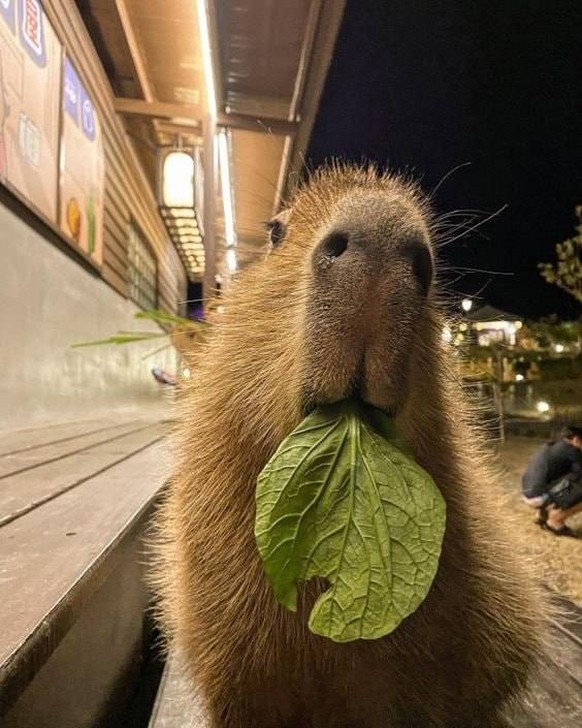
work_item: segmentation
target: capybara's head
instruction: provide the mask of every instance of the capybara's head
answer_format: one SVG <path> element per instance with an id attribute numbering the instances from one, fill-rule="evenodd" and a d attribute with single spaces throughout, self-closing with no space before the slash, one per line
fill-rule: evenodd
<path id="1" fill-rule="evenodd" d="M 261 402 L 249 403 L 249 411 L 258 408 L 266 419 L 277 405 L 265 406 L 271 389 L 278 403 L 297 407 L 302 415 L 318 405 L 356 396 L 395 415 L 406 400 L 409 375 L 415 360 L 414 352 L 426 341 L 426 312 L 431 298 L 434 266 L 430 235 L 431 218 L 426 202 L 415 186 L 395 176 L 378 174 L 373 168 L 335 166 L 316 172 L 298 192 L 290 206 L 268 223 L 268 251 L 263 259 L 239 274 L 230 297 L 225 300 L 224 338 L 238 347 L 234 369 L 241 387 L 255 388 L 248 397 L 264 396 Z"/>

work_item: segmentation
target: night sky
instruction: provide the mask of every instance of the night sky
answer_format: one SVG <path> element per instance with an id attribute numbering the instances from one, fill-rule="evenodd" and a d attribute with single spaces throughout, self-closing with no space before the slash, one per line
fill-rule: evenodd
<path id="1" fill-rule="evenodd" d="M 582 203 L 582 3 L 578 0 L 349 0 L 308 153 L 311 165 L 319 165 L 326 157 L 337 156 L 357 161 L 367 158 L 394 169 L 413 171 L 429 192 L 452 167 L 470 162 L 444 182 L 434 198 L 439 213 L 474 208 L 491 214 L 506 204 L 508 209 L 472 234 L 443 248 L 440 255 L 451 269 L 447 275 L 454 292 L 473 295 L 479 292 L 490 304 L 533 318 L 556 312 L 564 318 L 576 318 L 582 313 L 574 299 L 541 279 L 535 264 L 553 260 L 554 245 L 574 234 L 575 206 Z M 458 269 L 470 267 L 514 274 L 506 275 L 467 273 Z"/>

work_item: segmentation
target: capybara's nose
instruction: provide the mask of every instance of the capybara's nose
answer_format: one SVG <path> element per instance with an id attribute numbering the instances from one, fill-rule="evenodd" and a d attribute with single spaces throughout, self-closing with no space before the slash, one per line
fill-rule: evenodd
<path id="1" fill-rule="evenodd" d="M 380 258 L 385 254 L 386 250 L 382 250 L 382 241 L 369 230 L 349 228 L 345 227 L 333 230 L 323 237 L 313 251 L 313 264 L 316 271 L 327 270 L 334 262 L 341 263 L 341 269 L 346 270 L 363 265 L 367 267 L 371 263 L 376 268 Z"/>
<path id="2" fill-rule="evenodd" d="M 314 257 L 316 263 L 319 260 L 332 260 L 338 258 L 344 254 L 348 248 L 350 241 L 350 237 L 348 232 L 332 232 L 324 237 L 315 250 Z"/>
<path id="3" fill-rule="evenodd" d="M 313 264 L 316 274 L 328 271 L 337 260 L 338 272 L 376 276 L 399 270 L 403 275 L 408 271 L 416 281 L 421 292 L 427 294 L 433 278 L 433 261 L 428 245 L 415 235 L 397 236 L 382 235 L 369 226 L 369 229 L 354 229 L 342 228 L 326 234 L 313 250 Z M 324 279 L 329 280 L 329 274 L 325 273 Z M 336 275 L 331 278 L 337 283 Z"/>

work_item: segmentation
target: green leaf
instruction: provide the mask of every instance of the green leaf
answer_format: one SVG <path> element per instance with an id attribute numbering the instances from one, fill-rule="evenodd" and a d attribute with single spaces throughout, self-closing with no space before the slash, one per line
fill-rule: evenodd
<path id="1" fill-rule="evenodd" d="M 206 326 L 206 322 L 195 321 L 191 319 L 175 315 L 160 309 L 151 309 L 153 310 L 140 311 L 135 314 L 135 319 L 149 320 L 159 324 L 171 324 L 175 326 L 182 326 L 194 329 Z"/>
<path id="2" fill-rule="evenodd" d="M 264 568 L 277 600 L 287 608 L 296 610 L 297 582 L 315 577 L 325 578 L 329 588 L 318 597 L 309 619 L 310 631 L 338 642 L 379 638 L 391 632 L 420 605 L 426 596 L 436 574 L 445 527 L 445 502 L 432 478 L 395 443 L 397 437 L 392 420 L 377 410 L 347 399 L 338 404 L 314 411 L 285 439 L 258 478 L 255 535 Z"/>
<path id="3" fill-rule="evenodd" d="M 77 348 L 105 345 L 122 345 L 136 342 L 149 340 L 166 336 L 164 333 L 137 333 L 135 334 L 127 332 L 125 333 L 119 333 L 106 339 L 75 343 L 70 347 Z"/>

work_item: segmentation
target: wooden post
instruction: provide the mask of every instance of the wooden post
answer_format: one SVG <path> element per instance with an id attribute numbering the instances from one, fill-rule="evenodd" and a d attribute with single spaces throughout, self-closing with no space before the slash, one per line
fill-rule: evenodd
<path id="1" fill-rule="evenodd" d="M 205 118 L 203 124 L 204 152 L 203 156 L 204 172 L 204 200 L 203 215 L 205 262 L 205 267 L 203 281 L 203 296 L 205 308 L 215 295 L 216 289 L 216 183 L 216 126 L 214 118 L 209 114 Z"/>

